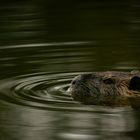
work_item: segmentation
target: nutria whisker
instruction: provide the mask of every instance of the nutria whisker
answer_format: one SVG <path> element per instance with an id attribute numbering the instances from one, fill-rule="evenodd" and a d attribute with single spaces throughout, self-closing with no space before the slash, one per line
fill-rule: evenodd
<path id="1" fill-rule="evenodd" d="M 89 88 L 84 82 L 80 81 L 78 82 L 87 90 L 91 90 Z"/>
<path id="2" fill-rule="evenodd" d="M 98 89 L 94 86 L 92 85 L 94 84 L 89 83 L 89 86 L 92 88 L 90 89 L 92 94 L 90 95 L 93 95 L 96 96 L 94 95 L 99 96 L 100 94 L 100 93 Z"/>

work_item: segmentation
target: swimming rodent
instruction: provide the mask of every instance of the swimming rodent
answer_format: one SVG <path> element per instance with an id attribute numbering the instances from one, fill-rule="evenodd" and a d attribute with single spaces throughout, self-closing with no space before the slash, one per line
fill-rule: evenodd
<path id="1" fill-rule="evenodd" d="M 84 73 L 77 76 L 72 80 L 70 86 L 68 90 L 70 92 L 73 99 L 73 100 L 78 101 L 84 104 L 102 105 L 113 106 L 121 106 L 130 105 L 133 107 L 139 107 L 140 105 L 140 72 L 136 70 L 135 71 L 127 72 L 122 72 L 112 71 L 102 72 Z M 137 100 L 137 104 L 136 102 Z"/>

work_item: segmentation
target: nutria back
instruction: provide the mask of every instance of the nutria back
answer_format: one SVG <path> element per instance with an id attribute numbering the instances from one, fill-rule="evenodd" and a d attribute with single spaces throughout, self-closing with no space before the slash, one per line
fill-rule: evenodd
<path id="1" fill-rule="evenodd" d="M 81 102 L 85 104 L 108 105 L 111 106 L 119 106 L 130 105 L 135 106 L 135 101 L 137 98 L 137 106 L 140 106 L 139 100 L 140 98 L 140 73 L 139 71 L 125 72 L 107 71 L 109 72 L 101 72 L 85 73 L 77 76 L 73 79 L 69 88 L 69 91 L 74 100 L 77 101 Z"/>

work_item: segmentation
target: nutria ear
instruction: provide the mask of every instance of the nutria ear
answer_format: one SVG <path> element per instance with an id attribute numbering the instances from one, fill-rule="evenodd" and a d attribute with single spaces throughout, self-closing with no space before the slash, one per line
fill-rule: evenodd
<path id="1" fill-rule="evenodd" d="M 129 89 L 132 90 L 140 90 L 140 77 L 136 76 L 134 76 L 130 81 L 129 85 Z"/>

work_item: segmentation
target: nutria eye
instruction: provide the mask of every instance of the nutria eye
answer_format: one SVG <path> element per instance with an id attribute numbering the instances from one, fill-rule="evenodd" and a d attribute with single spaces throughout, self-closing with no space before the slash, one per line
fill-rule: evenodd
<path id="1" fill-rule="evenodd" d="M 132 90 L 140 90 L 140 77 L 136 76 L 134 76 L 130 81 L 129 85 L 129 89 Z"/>
<path id="2" fill-rule="evenodd" d="M 111 78 L 103 80 L 104 83 L 107 84 L 113 84 L 115 81 L 112 79 Z"/>

